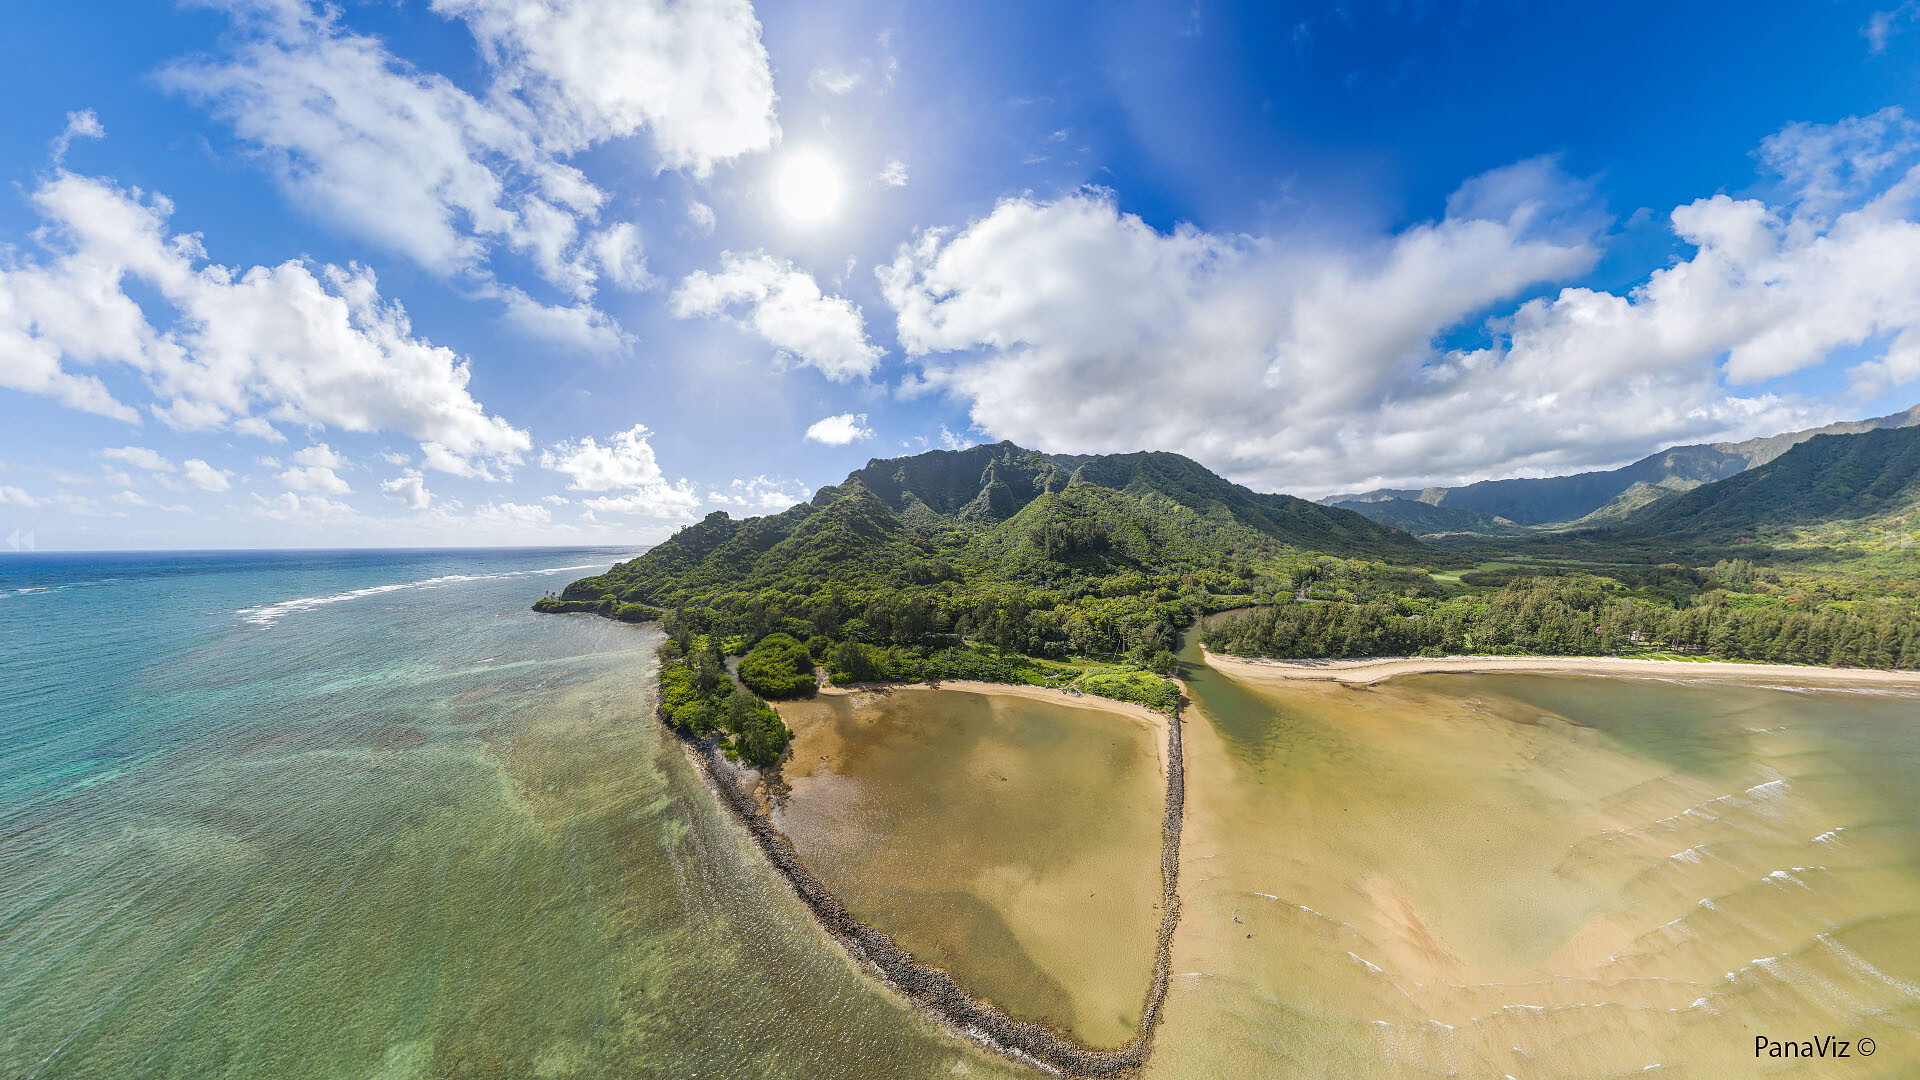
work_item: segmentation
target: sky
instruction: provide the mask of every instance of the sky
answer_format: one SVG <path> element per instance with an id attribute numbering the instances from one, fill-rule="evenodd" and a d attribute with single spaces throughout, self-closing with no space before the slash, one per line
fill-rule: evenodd
<path id="1" fill-rule="evenodd" d="M 1257 490 L 1304 495 L 1612 468 L 1668 445 L 1762 435 L 1903 409 L 1920 396 L 1920 1 L 1552 5 L 1506 2 L 747 3 L 743 0 L 195 0 L 184 4 L 20 5 L 0 45 L 0 543 L 41 549 L 648 544 L 718 508 L 739 516 L 780 510 L 874 459 L 1003 439 L 1054 453 L 1174 450 Z"/>

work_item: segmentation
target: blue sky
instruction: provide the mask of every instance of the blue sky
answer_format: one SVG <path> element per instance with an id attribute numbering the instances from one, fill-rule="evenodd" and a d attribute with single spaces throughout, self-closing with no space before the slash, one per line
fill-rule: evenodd
<path id="1" fill-rule="evenodd" d="M 1175 449 L 1255 488 L 1306 494 L 1610 467 L 1673 443 L 1748 436 L 1895 410 L 1920 401 L 1920 125 L 1914 124 L 1920 5 L 1827 3 L 1642 5 L 1113 3 L 1093 5 L 448 0 L 310 5 L 293 0 L 209 0 L 185 5 L 25 6 L 0 41 L 0 169 L 0 537 L 18 530 L 43 548 L 647 542 L 710 510 L 776 510 L 874 457 L 1003 438 L 1058 452 Z"/>

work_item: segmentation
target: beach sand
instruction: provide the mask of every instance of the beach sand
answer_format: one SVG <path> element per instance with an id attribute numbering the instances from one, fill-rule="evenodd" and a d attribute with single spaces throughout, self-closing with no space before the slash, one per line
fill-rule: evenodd
<path id="1" fill-rule="evenodd" d="M 1887 685 L 1920 687 L 1920 672 L 1775 664 L 1657 660 L 1610 657 L 1505 657 L 1495 656 L 1399 657 L 1340 660 L 1286 660 L 1241 658 L 1206 652 L 1207 664 L 1232 677 L 1252 682 L 1304 680 L 1370 684 L 1406 675 L 1445 673 L 1561 673 L 1660 678 L 1707 678 L 1817 685 Z"/>

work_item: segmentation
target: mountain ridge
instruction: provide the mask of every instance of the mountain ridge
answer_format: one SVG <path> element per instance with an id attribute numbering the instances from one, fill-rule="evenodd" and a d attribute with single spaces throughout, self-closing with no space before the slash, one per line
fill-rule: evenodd
<path id="1" fill-rule="evenodd" d="M 1329 496 L 1318 501 L 1352 510 L 1389 524 L 1415 520 L 1417 512 L 1392 504 L 1403 501 L 1423 503 L 1437 508 L 1506 519 L 1514 525 L 1530 527 L 1568 524 L 1590 519 L 1593 526 L 1626 519 L 1653 503 L 1671 497 L 1658 492 L 1682 493 L 1763 465 L 1812 438 L 1920 425 L 1919 404 L 1899 412 L 1741 441 L 1681 445 L 1665 448 L 1620 468 L 1554 477 L 1495 479 L 1460 486 L 1417 489 L 1382 489 Z M 1476 531 L 1473 518 L 1465 515 L 1431 514 L 1417 518 L 1432 526 L 1428 533 Z"/>

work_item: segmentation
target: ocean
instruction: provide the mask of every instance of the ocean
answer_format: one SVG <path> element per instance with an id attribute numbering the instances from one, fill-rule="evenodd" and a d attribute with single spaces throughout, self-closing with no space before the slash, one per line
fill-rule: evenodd
<path id="1" fill-rule="evenodd" d="M 0 556 L 0 1074 L 9 1077 L 847 1077 L 1010 1074 L 1010 1066 L 945 1035 L 857 972 L 760 860 L 650 714 L 657 631 L 586 616 L 541 616 L 528 610 L 535 599 L 630 553 L 601 549 L 163 553 Z"/>

